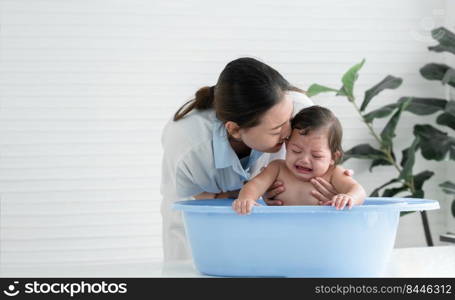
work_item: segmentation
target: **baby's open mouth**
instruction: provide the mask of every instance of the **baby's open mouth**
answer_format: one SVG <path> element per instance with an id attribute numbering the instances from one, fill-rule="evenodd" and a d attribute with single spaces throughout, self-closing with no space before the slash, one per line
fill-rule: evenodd
<path id="1" fill-rule="evenodd" d="M 298 172 L 304 173 L 308 173 L 312 172 L 312 168 L 302 167 L 304 166 L 295 165 L 297 166 L 295 166 Z"/>

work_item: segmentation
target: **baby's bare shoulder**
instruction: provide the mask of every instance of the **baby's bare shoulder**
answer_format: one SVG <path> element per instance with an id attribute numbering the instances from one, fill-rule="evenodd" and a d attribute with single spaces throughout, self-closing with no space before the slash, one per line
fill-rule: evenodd
<path id="1" fill-rule="evenodd" d="M 352 176 L 348 175 L 344 172 L 347 170 L 343 167 L 338 165 L 333 168 L 333 169 L 330 181 L 333 184 L 337 183 L 340 184 L 347 184 L 354 183 L 356 182 Z"/>
<path id="2" fill-rule="evenodd" d="M 281 159 L 276 159 L 272 161 L 268 164 L 271 165 L 283 165 L 285 162 L 285 160 Z"/>
<path id="3" fill-rule="evenodd" d="M 332 183 L 334 179 L 336 179 L 347 175 L 344 174 L 345 168 L 339 165 L 335 165 L 337 166 L 330 167 L 328 171 L 322 177 L 327 180 L 327 181 Z"/>
<path id="4" fill-rule="evenodd" d="M 267 167 L 276 168 L 281 169 L 281 167 L 285 166 L 285 160 L 280 159 L 276 159 L 269 163 Z"/>
<path id="5" fill-rule="evenodd" d="M 277 178 L 278 180 L 282 180 L 283 173 L 284 173 L 286 168 L 285 161 L 286 160 L 280 159 L 276 159 L 269 163 L 268 167 L 273 168 L 277 173 Z"/>
<path id="6" fill-rule="evenodd" d="M 343 166 L 339 165 L 335 165 L 337 166 L 334 166 L 332 171 L 333 173 L 333 174 L 346 176 L 348 176 L 344 174 L 345 170 L 346 170 Z"/>
<path id="7" fill-rule="evenodd" d="M 260 173 L 257 175 L 268 176 L 278 176 L 282 168 L 282 160 L 273 160 L 266 166 L 262 168 Z"/>

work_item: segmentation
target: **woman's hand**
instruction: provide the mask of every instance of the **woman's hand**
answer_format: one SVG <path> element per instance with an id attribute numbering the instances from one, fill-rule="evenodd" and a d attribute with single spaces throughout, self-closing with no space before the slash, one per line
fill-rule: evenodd
<path id="1" fill-rule="evenodd" d="M 194 196 L 194 198 L 198 200 L 207 199 L 216 199 L 225 198 L 234 199 L 238 198 L 238 197 L 240 190 L 233 190 L 235 191 L 230 191 L 219 193 L 212 193 L 204 192 L 200 194 Z"/>
<path id="2" fill-rule="evenodd" d="M 274 200 L 273 198 L 284 191 L 285 189 L 283 182 L 282 182 L 278 180 L 274 182 L 274 183 L 267 191 L 263 196 L 263 198 L 267 205 L 272 206 L 279 206 L 284 204 L 281 200 Z"/>
<path id="3" fill-rule="evenodd" d="M 320 177 L 316 177 L 312 179 L 311 178 L 310 183 L 312 183 L 316 190 L 314 190 L 310 193 L 319 201 L 319 205 L 326 205 L 338 194 L 339 194 L 332 184 L 324 179 Z M 343 172 L 347 176 L 351 176 L 354 174 L 353 170 L 347 169 Z"/>
<path id="4" fill-rule="evenodd" d="M 225 198 L 234 199 L 238 198 L 240 190 L 233 190 L 235 191 L 230 191 L 222 193 L 216 194 L 215 198 Z"/>

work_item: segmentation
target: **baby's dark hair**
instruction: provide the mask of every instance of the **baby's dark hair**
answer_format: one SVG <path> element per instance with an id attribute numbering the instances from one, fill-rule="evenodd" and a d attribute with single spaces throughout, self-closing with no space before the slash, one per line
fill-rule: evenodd
<path id="1" fill-rule="evenodd" d="M 328 143 L 333 156 L 337 151 L 341 154 L 335 161 L 336 165 L 340 163 L 343 157 L 342 140 L 342 127 L 339 121 L 333 113 L 329 109 L 315 105 L 300 110 L 291 121 L 291 125 L 293 129 L 299 129 L 301 135 L 305 135 L 314 130 L 319 129 L 324 127 L 328 128 Z"/>

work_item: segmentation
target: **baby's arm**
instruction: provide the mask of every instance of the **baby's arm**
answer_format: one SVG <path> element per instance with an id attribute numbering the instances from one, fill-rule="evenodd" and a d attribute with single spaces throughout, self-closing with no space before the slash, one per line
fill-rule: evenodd
<path id="1" fill-rule="evenodd" d="M 333 185 L 339 194 L 334 196 L 330 204 L 338 209 L 343 209 L 347 204 L 350 209 L 354 205 L 360 205 L 365 201 L 366 193 L 362 186 L 350 176 L 346 176 L 343 172 L 344 170 L 341 166 L 336 166 L 333 172 L 331 181 Z"/>
<path id="2" fill-rule="evenodd" d="M 278 176 L 281 162 L 280 160 L 275 160 L 270 163 L 261 173 L 256 176 L 243 186 L 239 194 L 238 199 L 233 202 L 232 205 L 233 209 L 240 214 L 246 214 L 251 212 L 253 205 L 257 205 L 256 200 L 264 194 L 270 186 L 271 186 Z"/>

